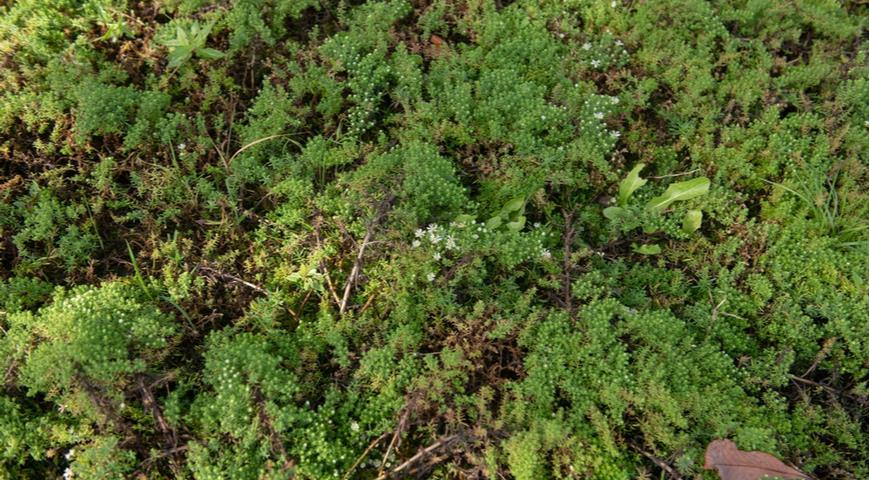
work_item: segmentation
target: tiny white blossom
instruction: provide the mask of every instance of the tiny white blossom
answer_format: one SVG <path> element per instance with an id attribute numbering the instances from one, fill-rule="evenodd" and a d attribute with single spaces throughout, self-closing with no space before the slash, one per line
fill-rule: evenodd
<path id="1" fill-rule="evenodd" d="M 590 44 L 592 43 L 586 42 L 582 45 L 582 49 L 587 51 L 591 49 L 592 45 Z"/>
<path id="2" fill-rule="evenodd" d="M 72 478 L 73 476 L 73 472 L 70 467 L 68 467 L 64 470 L 63 475 L 64 480 L 68 480 Z"/>
<path id="3" fill-rule="evenodd" d="M 68 461 L 74 456 L 75 452 L 75 450 L 74 449 L 70 449 L 64 456 L 64 458 Z"/>
<path id="4" fill-rule="evenodd" d="M 439 252 L 435 252 L 433 255 L 433 258 L 436 260 L 440 260 L 441 258 L 441 254 Z"/>
<path id="5" fill-rule="evenodd" d="M 455 240 L 453 236 L 448 236 L 446 240 L 446 248 L 451 250 L 457 247 Z"/>
<path id="6" fill-rule="evenodd" d="M 178 145 L 178 149 L 180 150 L 184 150 L 186 148 L 186 144 L 184 143 L 182 143 Z"/>
<path id="7" fill-rule="evenodd" d="M 427 279 L 429 282 L 433 282 L 435 278 L 435 274 L 434 273 L 430 273 L 427 275 Z"/>
<path id="8" fill-rule="evenodd" d="M 595 118 L 599 120 L 603 119 L 604 118 L 604 114 L 601 112 L 595 112 L 594 115 Z"/>
<path id="9" fill-rule="evenodd" d="M 619 46 L 623 46 L 624 45 L 622 41 L 618 39 L 615 42 L 615 44 Z"/>
<path id="10" fill-rule="evenodd" d="M 354 432 L 358 432 L 360 428 L 359 424 L 355 421 L 353 421 L 350 425 L 350 429 Z"/>
<path id="11" fill-rule="evenodd" d="M 542 248 L 541 254 L 542 258 L 546 259 L 550 259 L 552 256 L 551 252 L 548 249 L 544 248 L 543 250 Z"/>
<path id="12" fill-rule="evenodd" d="M 414 234 L 417 238 L 421 238 L 424 234 L 424 231 L 421 229 L 417 229 Z"/>
<path id="13" fill-rule="evenodd" d="M 419 247 L 421 244 L 422 243 L 418 240 L 415 240 L 412 242 L 412 246 L 415 248 Z"/>
<path id="14" fill-rule="evenodd" d="M 610 134 L 612 138 L 619 138 L 621 135 L 622 134 L 618 131 L 611 131 Z"/>
<path id="15" fill-rule="evenodd" d="M 596 68 L 600 66 L 601 64 L 601 62 L 599 60 L 595 59 L 589 62 L 593 68 Z"/>
<path id="16" fill-rule="evenodd" d="M 618 7 L 617 6 L 617 2 L 618 1 L 614 0 L 611 3 L 611 7 L 614 8 Z"/>
<path id="17" fill-rule="evenodd" d="M 434 243 L 436 244 L 440 242 L 442 238 L 437 232 L 438 226 L 432 223 L 427 229 L 428 234 L 430 242 Z"/>
<path id="18" fill-rule="evenodd" d="M 613 97 L 611 97 L 611 102 L 614 104 L 618 104 L 619 102 L 619 98 L 615 96 Z"/>

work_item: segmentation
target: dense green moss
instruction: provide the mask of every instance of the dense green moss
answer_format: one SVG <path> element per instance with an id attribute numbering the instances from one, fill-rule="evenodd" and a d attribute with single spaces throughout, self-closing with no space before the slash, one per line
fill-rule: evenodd
<path id="1" fill-rule="evenodd" d="M 770 452 L 818 478 L 867 478 L 868 341 L 867 5 L 853 2 L 716 0 L 462 2 L 259 0 L 134 2 L 123 0 L 18 0 L 0 8 L 0 392 L 0 478 L 519 478 L 714 477 L 702 468 L 704 447 L 713 439 L 730 438 L 743 448 Z"/>

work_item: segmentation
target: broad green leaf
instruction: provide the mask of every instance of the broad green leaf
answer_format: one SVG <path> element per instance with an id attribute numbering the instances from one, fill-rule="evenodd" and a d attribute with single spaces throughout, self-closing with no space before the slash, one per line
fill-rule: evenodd
<path id="1" fill-rule="evenodd" d="M 615 220 L 619 218 L 624 214 L 625 210 L 624 208 L 613 206 L 603 209 L 603 215 L 607 218 L 611 220 Z"/>
<path id="2" fill-rule="evenodd" d="M 190 45 L 190 40 L 188 37 L 187 32 L 180 26 L 176 26 L 176 40 L 178 43 L 178 45 Z"/>
<path id="3" fill-rule="evenodd" d="M 196 50 L 196 54 L 201 58 L 208 59 L 218 59 L 223 57 L 224 53 L 218 50 L 210 48 L 203 48 Z"/>
<path id="4" fill-rule="evenodd" d="M 502 213 L 507 214 L 517 211 L 520 211 L 523 207 L 525 203 L 525 199 L 523 197 L 519 197 L 512 200 L 505 205 L 502 209 Z"/>
<path id="5" fill-rule="evenodd" d="M 647 183 L 647 179 L 640 178 L 639 173 L 645 167 L 645 163 L 639 163 L 632 169 L 624 180 L 620 183 L 618 197 L 618 204 L 621 206 L 625 206 L 633 192 Z"/>
<path id="6" fill-rule="evenodd" d="M 516 221 L 510 222 L 506 224 L 507 229 L 513 232 L 517 232 L 521 231 L 525 224 L 526 218 L 527 217 L 520 215 Z"/>
<path id="7" fill-rule="evenodd" d="M 175 68 L 180 66 L 190 59 L 192 54 L 192 49 L 189 47 L 176 47 L 169 52 L 168 57 L 168 66 L 171 68 Z"/>
<path id="8" fill-rule="evenodd" d="M 694 179 L 682 182 L 677 182 L 670 185 L 663 195 L 652 199 L 646 206 L 647 209 L 658 212 L 661 212 L 674 202 L 688 200 L 706 194 L 709 190 L 710 182 L 708 178 L 704 177 L 700 177 Z"/>
<path id="9" fill-rule="evenodd" d="M 682 227 L 683 232 L 690 234 L 694 232 L 700 228 L 702 221 L 703 217 L 703 213 L 699 210 L 689 210 L 685 215 L 683 220 Z"/>
<path id="10" fill-rule="evenodd" d="M 487 229 L 493 230 L 499 227 L 502 223 L 502 218 L 499 216 L 495 216 L 487 220 L 487 221 L 485 225 Z"/>
<path id="11" fill-rule="evenodd" d="M 214 25 L 214 22 L 209 22 L 209 23 L 201 27 L 201 31 L 200 34 L 203 38 L 203 39 L 207 37 L 211 31 Z"/>
<path id="12" fill-rule="evenodd" d="M 634 244 L 632 248 L 634 252 L 645 255 L 653 255 L 660 254 L 662 250 L 660 246 L 656 244 L 648 244 L 638 245 Z"/>

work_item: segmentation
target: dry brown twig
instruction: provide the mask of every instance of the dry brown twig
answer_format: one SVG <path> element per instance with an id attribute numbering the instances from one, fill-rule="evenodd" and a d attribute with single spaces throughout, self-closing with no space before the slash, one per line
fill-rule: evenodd
<path id="1" fill-rule="evenodd" d="M 401 415 L 398 423 L 390 443 L 386 451 L 379 468 L 382 475 L 383 473 L 383 469 L 386 463 L 390 453 L 395 446 L 396 446 L 400 436 L 406 425 L 410 414 L 410 409 L 406 407 Z"/>
<path id="2" fill-rule="evenodd" d="M 462 434 L 454 434 L 443 438 L 422 449 L 410 458 L 392 470 L 388 473 L 381 473 L 377 480 L 383 480 L 391 477 L 407 469 L 411 466 L 427 456 L 443 448 L 448 448 L 458 441 L 462 438 Z M 437 463 L 449 457 L 449 456 L 439 457 Z"/>
<path id="3" fill-rule="evenodd" d="M 230 274 L 217 270 L 205 265 L 200 265 L 196 267 L 196 268 L 210 272 L 218 276 L 234 282 L 241 284 L 250 288 L 256 291 L 265 295 L 270 294 L 265 289 L 257 285 Z"/>
<path id="4" fill-rule="evenodd" d="M 676 480 L 682 480 L 682 477 L 666 462 L 643 449 L 634 443 L 630 441 L 629 445 L 634 449 L 649 459 L 670 476 L 671 479 Z"/>
<path id="5" fill-rule="evenodd" d="M 339 313 L 342 314 L 346 311 L 353 287 L 361 270 L 365 251 L 367 246 L 374 242 L 370 241 L 375 229 L 386 213 L 396 196 L 391 196 L 383 202 L 377 214 L 369 223 L 366 229 L 366 233 L 356 255 L 352 269 L 345 286 L 342 298 L 339 307 Z"/>

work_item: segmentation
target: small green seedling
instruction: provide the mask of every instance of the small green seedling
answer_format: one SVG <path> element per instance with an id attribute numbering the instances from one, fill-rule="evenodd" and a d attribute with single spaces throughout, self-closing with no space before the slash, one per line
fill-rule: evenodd
<path id="1" fill-rule="evenodd" d="M 656 244 L 641 244 L 643 245 L 632 244 L 632 250 L 636 253 L 647 255 L 655 255 L 660 254 L 662 250 L 660 246 Z"/>
<path id="2" fill-rule="evenodd" d="M 619 207 L 625 207 L 634 191 L 635 191 L 647 183 L 647 180 L 640 177 L 640 171 L 645 167 L 645 163 L 639 163 L 631 170 L 626 178 L 620 183 L 619 192 L 617 199 Z"/>
<path id="3" fill-rule="evenodd" d="M 168 66 L 171 68 L 177 68 L 189 61 L 193 55 L 205 59 L 218 59 L 223 57 L 224 53 L 215 49 L 205 47 L 207 38 L 213 26 L 211 23 L 201 27 L 198 23 L 193 23 L 188 31 L 180 26 L 176 26 L 176 38 L 164 42 L 164 44 L 170 48 L 168 56 L 169 61 Z"/>
<path id="4" fill-rule="evenodd" d="M 499 213 L 487 220 L 486 225 L 487 228 L 493 230 L 504 224 L 509 231 L 516 232 L 521 231 L 525 224 L 526 219 L 523 214 L 526 200 L 522 197 L 518 197 L 506 203 Z"/>
<path id="5" fill-rule="evenodd" d="M 642 208 L 646 211 L 655 214 L 660 214 L 664 212 L 675 202 L 693 199 L 708 193 L 711 181 L 705 177 L 698 177 L 685 181 L 672 183 L 661 196 L 653 198 Z M 608 207 L 603 210 L 603 215 L 610 220 L 626 219 L 628 215 L 639 215 L 638 208 L 629 208 L 632 194 L 647 183 L 647 180 L 640 177 L 640 172 L 646 165 L 641 163 L 636 165 L 620 183 L 616 201 L 617 205 Z M 700 228 L 703 218 L 703 212 L 694 209 L 686 212 L 683 218 L 682 231 L 686 234 L 692 234 Z M 661 252 L 661 246 L 644 244 L 632 246 L 634 252 L 646 255 L 654 255 Z M 651 224 L 644 228 L 645 233 L 653 233 L 657 228 Z"/>
<path id="6" fill-rule="evenodd" d="M 669 186 L 663 195 L 654 198 L 646 204 L 645 209 L 653 212 L 660 213 L 664 211 L 675 202 L 689 200 L 708 193 L 711 181 L 705 177 L 699 177 L 690 180 L 674 183 Z M 606 207 L 603 212 L 606 218 L 616 220 L 626 213 L 630 198 L 634 192 L 648 182 L 639 176 L 640 171 L 646 166 L 642 162 L 634 167 L 620 184 L 617 199 L 617 206 Z M 687 213 L 683 223 L 683 230 L 687 233 L 693 232 L 699 228 L 702 217 L 702 213 L 698 210 L 692 210 Z"/>

